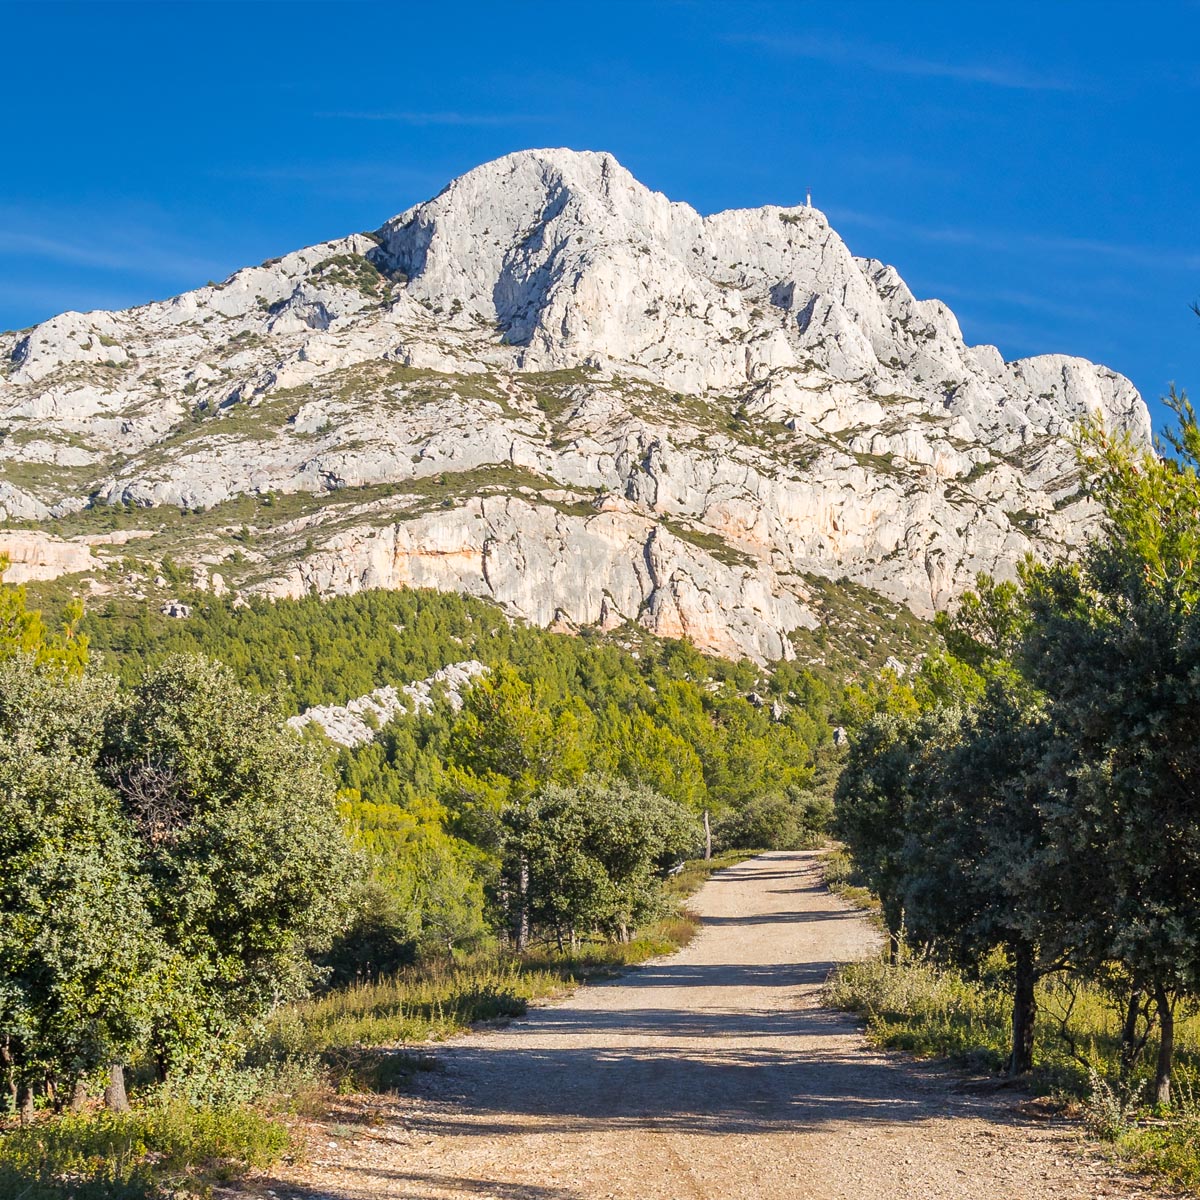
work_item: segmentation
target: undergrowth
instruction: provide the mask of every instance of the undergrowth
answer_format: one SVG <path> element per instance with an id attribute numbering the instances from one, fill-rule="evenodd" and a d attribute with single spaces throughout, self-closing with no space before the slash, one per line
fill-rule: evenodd
<path id="1" fill-rule="evenodd" d="M 1119 1062 L 1121 1007 L 1117 999 L 1096 987 L 1059 976 L 1042 980 L 1037 992 L 1038 1014 L 1034 1056 L 1037 1066 L 1029 1082 L 1034 1091 L 1054 1095 L 1082 1114 L 1091 1133 L 1110 1144 L 1137 1169 L 1165 1177 L 1175 1187 L 1200 1190 L 1200 1016 L 1192 1012 L 1177 1019 L 1173 1104 L 1168 1108 L 1153 1108 L 1146 1100 L 1152 1054 L 1144 1054 L 1139 1068 L 1123 1079 Z M 893 964 L 872 960 L 842 965 L 827 984 L 826 999 L 831 1005 L 860 1014 L 865 1020 L 871 1042 L 924 1058 L 943 1057 L 977 1070 L 1002 1071 L 1009 1052 L 1011 999 L 1003 980 L 1004 964 L 998 957 L 977 977 L 915 957 Z"/>
<path id="2" fill-rule="evenodd" d="M 847 851 L 841 847 L 834 847 L 822 855 L 820 861 L 824 882 L 831 891 L 856 907 L 873 912 L 878 910 L 878 899 L 872 894 Z"/>
<path id="3" fill-rule="evenodd" d="M 98 1112 L 41 1119 L 28 1126 L 8 1129 L 0 1139 L 0 1196 L 32 1200 L 143 1200 L 181 1190 L 193 1193 L 236 1177 L 251 1168 L 269 1166 L 287 1150 L 291 1136 L 282 1124 L 248 1106 L 198 1108 L 179 1102 L 149 1105 L 131 1113 Z"/>

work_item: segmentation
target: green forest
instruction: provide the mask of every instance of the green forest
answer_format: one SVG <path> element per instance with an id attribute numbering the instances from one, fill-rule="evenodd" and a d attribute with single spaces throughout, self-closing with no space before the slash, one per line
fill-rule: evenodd
<path id="1" fill-rule="evenodd" d="M 369 1047 L 452 1031 L 579 978 L 679 946 L 696 927 L 679 909 L 679 897 L 703 877 L 684 861 L 755 847 L 812 845 L 828 821 L 838 758 L 831 731 L 851 699 L 827 672 L 726 662 L 632 629 L 615 638 L 559 635 L 525 626 L 482 601 L 427 592 L 385 592 L 241 606 L 197 595 L 190 620 L 70 601 L 55 618 L 37 612 L 23 587 L 0 586 L 0 741 L 5 757 L 0 849 L 8 868 L 0 885 L 0 1076 L 5 1106 L 24 1123 L 0 1142 L 0 1179 L 53 1196 L 64 1174 L 94 1175 L 95 1195 L 155 1195 L 161 1186 L 279 1154 L 278 1125 L 263 1115 L 264 1102 L 289 1104 L 285 1075 L 351 1088 L 389 1086 L 399 1060 L 363 1054 Z M 456 707 L 442 694 L 429 709 L 401 715 L 353 751 L 285 722 L 314 703 L 342 701 L 471 658 L 488 667 Z M 111 1180 L 112 1146 L 133 1136 L 147 1147 Z"/>

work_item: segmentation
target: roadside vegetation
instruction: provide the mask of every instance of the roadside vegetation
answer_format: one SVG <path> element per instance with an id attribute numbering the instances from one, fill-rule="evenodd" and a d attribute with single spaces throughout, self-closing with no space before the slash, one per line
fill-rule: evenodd
<path id="1" fill-rule="evenodd" d="M 1200 1187 L 1200 1108 L 1194 1088 L 1200 1061 L 1200 944 L 1195 921 L 1200 885 L 1200 761 L 1195 734 L 1200 692 L 1200 429 L 1185 397 L 1171 397 L 1178 424 L 1159 455 L 1142 450 L 1094 425 L 1083 429 L 1079 454 L 1084 485 L 1103 513 L 1100 531 L 1075 563 L 1023 563 L 1017 583 L 997 583 L 983 576 L 953 617 L 939 621 L 946 651 L 925 660 L 920 687 L 898 681 L 875 694 L 853 726 L 849 753 L 837 787 L 834 829 L 850 853 L 829 862 L 839 885 L 874 894 L 888 942 L 884 961 L 844 967 L 830 986 L 831 999 L 864 1015 L 877 1041 L 921 1054 L 948 1055 L 1015 1076 L 1084 1104 L 1090 1125 L 1137 1161 L 1183 1187 Z"/>
<path id="2" fill-rule="evenodd" d="M 683 946 L 696 929 L 681 900 L 717 865 L 736 860 L 748 839 L 812 840 L 829 809 L 811 790 L 829 786 L 828 686 L 797 672 L 781 677 L 791 695 L 770 711 L 761 671 L 646 642 L 639 652 L 512 627 L 495 610 L 456 598 L 407 593 L 326 607 L 299 601 L 240 613 L 218 607 L 154 650 L 141 625 L 67 606 L 59 623 L 30 608 L 24 588 L 0 586 L 0 1031 L 0 1195 L 140 1198 L 198 1191 L 296 1152 L 291 1115 L 320 1111 L 336 1092 L 396 1089 L 431 1062 L 423 1046 L 483 1021 L 508 1020 L 536 1001 Z M 301 688 L 320 699 L 347 699 L 347 679 L 402 681 L 464 656 L 468 641 L 490 664 L 457 711 L 441 696 L 430 711 L 401 715 L 369 745 L 350 752 L 286 727 Z M 718 843 L 713 860 L 688 862 L 705 851 L 705 818 Z"/>

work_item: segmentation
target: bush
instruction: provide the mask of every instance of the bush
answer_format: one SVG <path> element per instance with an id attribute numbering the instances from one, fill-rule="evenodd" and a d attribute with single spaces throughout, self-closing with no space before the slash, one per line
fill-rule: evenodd
<path id="1" fill-rule="evenodd" d="M 1002 991 L 973 984 L 958 971 L 920 960 L 910 960 L 898 965 L 871 960 L 840 967 L 827 985 L 826 998 L 831 1005 L 859 1013 L 867 1019 L 869 1035 L 876 1043 L 924 1057 L 943 1055 L 999 1070 L 1008 1051 L 1009 1001 Z"/>
<path id="2" fill-rule="evenodd" d="M 714 832 L 714 839 L 720 847 L 730 849 L 787 850 L 810 848 L 818 844 L 832 814 L 832 802 L 811 792 L 799 792 L 792 796 L 764 796 L 754 799 L 719 822 Z"/>

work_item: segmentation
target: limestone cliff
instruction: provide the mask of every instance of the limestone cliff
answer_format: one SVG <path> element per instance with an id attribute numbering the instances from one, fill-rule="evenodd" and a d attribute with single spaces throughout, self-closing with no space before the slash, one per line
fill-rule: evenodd
<path id="1" fill-rule="evenodd" d="M 725 654 L 788 656 L 790 632 L 815 622 L 806 577 L 851 578 L 926 616 L 947 603 L 982 569 L 1006 576 L 1024 553 L 1058 554 L 1079 543 L 1093 514 L 1079 490 L 1068 434 L 1085 413 L 1146 440 L 1149 414 L 1129 381 L 1105 368 L 1058 354 L 1006 363 L 993 346 L 966 346 L 954 316 L 939 300 L 916 300 L 892 267 L 853 255 L 817 209 L 766 207 L 704 216 L 643 187 L 608 154 L 523 151 L 480 167 L 381 227 L 240 271 L 224 282 L 126 312 L 66 313 L 28 331 L 1 335 L 0 515 L 7 523 L 90 540 L 40 558 L 95 575 L 96 590 L 122 586 L 116 557 L 169 555 L 219 572 L 236 590 L 280 595 L 414 584 L 484 594 L 537 623 L 616 625 L 628 619 Z M 145 535 L 116 550 L 91 541 L 95 528 Z"/>

